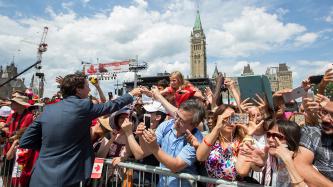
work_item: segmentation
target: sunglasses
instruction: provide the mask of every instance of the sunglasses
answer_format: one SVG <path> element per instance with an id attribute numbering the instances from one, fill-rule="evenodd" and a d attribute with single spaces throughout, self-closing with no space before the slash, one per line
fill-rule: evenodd
<path id="1" fill-rule="evenodd" d="M 267 139 L 271 138 L 271 136 L 274 140 L 275 138 L 275 137 L 279 139 L 280 140 L 284 140 L 285 138 L 285 136 L 281 134 L 277 133 L 270 132 L 266 132 Z"/>

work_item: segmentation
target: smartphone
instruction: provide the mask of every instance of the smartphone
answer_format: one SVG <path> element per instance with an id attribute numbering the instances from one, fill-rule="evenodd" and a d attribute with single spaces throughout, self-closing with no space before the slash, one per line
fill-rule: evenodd
<path id="1" fill-rule="evenodd" d="M 310 83 L 313 84 L 319 84 L 323 78 L 323 75 L 313 75 L 315 76 L 310 76 L 309 79 Z"/>
<path id="2" fill-rule="evenodd" d="M 299 87 L 292 90 L 293 91 L 283 94 L 283 98 L 285 103 L 289 103 L 290 101 L 294 100 L 303 96 L 306 96 L 306 92 L 303 87 Z"/>
<path id="3" fill-rule="evenodd" d="M 236 113 L 232 115 L 229 119 L 230 124 L 248 124 L 249 122 L 249 116 L 248 114 L 244 114 Z"/>
<path id="4" fill-rule="evenodd" d="M 144 124 L 147 130 L 148 129 L 149 129 L 151 125 L 151 114 L 144 114 Z"/>
<path id="5" fill-rule="evenodd" d="M 300 126 L 306 125 L 305 124 L 305 118 L 304 114 L 296 114 L 298 113 L 294 114 L 294 122 L 296 123 Z"/>

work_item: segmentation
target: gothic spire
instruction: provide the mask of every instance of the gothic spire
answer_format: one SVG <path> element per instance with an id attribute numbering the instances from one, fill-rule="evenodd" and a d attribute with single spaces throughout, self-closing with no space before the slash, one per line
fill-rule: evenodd
<path id="1" fill-rule="evenodd" d="M 200 16 L 199 10 L 197 10 L 197 12 L 195 22 L 193 29 L 193 31 L 198 31 L 202 30 L 202 28 Z"/>

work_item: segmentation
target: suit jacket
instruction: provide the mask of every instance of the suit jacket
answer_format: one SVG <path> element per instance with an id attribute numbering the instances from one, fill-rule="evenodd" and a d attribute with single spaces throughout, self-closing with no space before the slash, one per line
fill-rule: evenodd
<path id="1" fill-rule="evenodd" d="M 90 125 L 92 120 L 98 117 L 115 112 L 133 101 L 133 96 L 127 94 L 114 100 L 103 104 L 93 104 L 87 99 L 81 99 L 76 96 L 70 96 L 55 104 L 46 106 L 42 114 L 26 129 L 20 140 L 20 147 L 30 149 L 40 149 L 40 154 L 31 177 L 30 186 L 37 187 L 46 187 L 54 186 L 61 187 L 71 185 L 90 178 L 94 156 L 90 133 Z"/>

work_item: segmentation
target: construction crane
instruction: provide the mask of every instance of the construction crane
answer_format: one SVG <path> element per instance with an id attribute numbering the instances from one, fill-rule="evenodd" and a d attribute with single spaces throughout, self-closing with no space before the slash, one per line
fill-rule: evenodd
<path id="1" fill-rule="evenodd" d="M 33 76 L 32 78 L 31 85 L 30 85 L 32 89 L 34 94 L 38 95 L 39 99 L 43 97 L 44 89 L 44 83 L 45 79 L 44 77 L 44 73 L 41 72 L 42 66 L 41 64 L 42 60 L 42 54 L 47 51 L 48 44 L 47 46 L 46 41 L 46 37 L 48 32 L 48 28 L 46 25 L 44 28 L 40 42 L 38 45 L 37 52 L 37 61 L 35 66 L 35 70 L 36 72 Z"/>
<path id="2" fill-rule="evenodd" d="M 31 69 L 31 68 L 35 67 L 37 73 L 33 74 L 32 79 L 30 86 L 32 88 L 33 92 L 39 96 L 39 98 L 43 97 L 44 87 L 44 73 L 41 72 L 41 68 L 42 68 L 41 64 L 42 60 L 42 54 L 47 51 L 48 44 L 47 46 L 46 42 L 45 42 L 48 30 L 48 27 L 45 26 L 43 32 L 40 43 L 38 44 L 37 53 L 37 61 L 33 64 L 25 69 L 23 71 L 12 77 L 0 84 L 0 88 L 9 83 L 13 80 L 20 76 Z M 21 40 L 21 41 L 29 43 L 31 43 L 31 42 L 23 40 Z"/>

